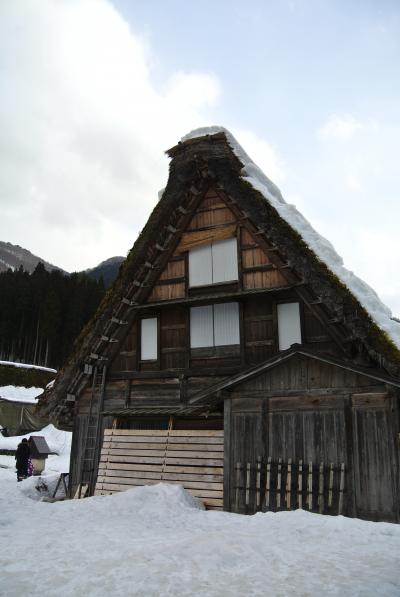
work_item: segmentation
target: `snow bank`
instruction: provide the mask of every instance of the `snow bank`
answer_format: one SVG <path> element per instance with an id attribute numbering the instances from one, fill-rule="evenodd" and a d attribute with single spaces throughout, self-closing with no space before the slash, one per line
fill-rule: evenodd
<path id="1" fill-rule="evenodd" d="M 43 388 L 36 387 L 32 387 L 28 388 L 21 386 L 15 386 L 10 385 L 6 386 L 0 386 L 0 398 L 7 400 L 34 404 L 37 403 L 37 397 L 43 393 Z"/>
<path id="2" fill-rule="evenodd" d="M 172 485 L 159 483 L 159 484 L 134 488 L 111 496 L 101 496 L 101 500 L 106 498 L 112 507 L 138 516 L 149 516 L 155 519 L 170 518 L 180 514 L 184 510 L 204 510 L 204 505 L 199 499 L 186 492 L 182 486 L 178 485 Z"/>
<path id="3" fill-rule="evenodd" d="M 182 142 L 192 138 L 224 132 L 233 151 L 243 165 L 242 177 L 264 196 L 267 201 L 273 206 L 282 218 L 298 232 L 304 241 L 320 260 L 324 262 L 328 267 L 354 295 L 381 329 L 386 332 L 399 349 L 400 347 L 400 325 L 397 321 L 393 320 L 391 311 L 379 298 L 376 292 L 366 283 L 344 267 L 342 258 L 338 255 L 333 246 L 329 241 L 317 233 L 311 225 L 295 207 L 285 202 L 279 189 L 261 170 L 249 157 L 229 131 L 223 127 L 217 126 L 195 129 L 182 138 Z"/>
<path id="4" fill-rule="evenodd" d="M 37 501 L 47 498 L 51 498 L 53 495 L 57 485 L 60 475 L 59 473 L 53 473 L 49 474 L 45 474 L 38 476 L 32 476 L 17 484 L 17 488 L 24 496 Z M 56 495 L 60 495 L 59 490 Z"/>
<path id="5" fill-rule="evenodd" d="M 129 490 L 120 494 L 54 503 L 36 501 L 26 497 L 28 481 L 17 484 L 8 471 L 0 470 L 1 491 L 0 496 L 0 552 L 2 575 L 0 593 L 9 596 L 28 594 L 32 596 L 114 595 L 155 596 L 205 596 L 209 597 L 255 595 L 294 596 L 394 596 L 400 593 L 400 526 L 315 515 L 301 511 L 263 514 L 248 517 L 220 512 L 204 512 L 181 487 L 162 484 Z"/>

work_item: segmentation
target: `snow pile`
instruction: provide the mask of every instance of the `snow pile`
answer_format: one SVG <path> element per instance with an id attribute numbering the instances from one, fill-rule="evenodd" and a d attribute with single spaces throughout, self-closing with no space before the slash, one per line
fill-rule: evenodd
<path id="1" fill-rule="evenodd" d="M 229 131 L 223 127 L 217 126 L 195 129 L 181 139 L 182 142 L 194 138 L 223 132 L 226 136 L 230 146 L 243 165 L 242 177 L 264 196 L 267 201 L 272 205 L 283 219 L 298 232 L 304 241 L 320 260 L 324 262 L 328 267 L 354 295 L 381 329 L 387 333 L 396 345 L 400 349 L 400 324 L 392 319 L 392 314 L 389 308 L 383 304 L 374 290 L 366 283 L 344 267 L 342 258 L 338 255 L 333 246 L 329 241 L 317 233 L 311 225 L 297 209 L 294 205 L 287 204 L 278 188 L 249 157 Z"/>
<path id="2" fill-rule="evenodd" d="M 262 514 L 249 517 L 219 512 L 203 512 L 181 487 L 162 484 L 134 489 L 115 495 L 53 503 L 30 500 L 18 488 L 28 481 L 17 484 L 8 471 L 0 471 L 1 492 L 0 497 L 0 545 L 2 577 L 0 593 L 9 596 L 28 594 L 32 596 L 86 595 L 189 596 L 298 595 L 319 596 L 394 596 L 400 593 L 400 526 L 316 515 L 302 511 Z"/>
<path id="3" fill-rule="evenodd" d="M 17 488 L 24 496 L 37 501 L 48 498 L 52 498 L 58 483 L 60 475 L 59 471 L 58 473 L 46 474 L 39 476 L 31 476 L 22 482 L 18 483 Z M 60 491 L 57 489 L 57 496 L 61 495 Z"/>
<path id="4" fill-rule="evenodd" d="M 0 398 L 3 399 L 16 402 L 21 402 L 34 404 L 37 403 L 37 399 L 43 392 L 43 388 L 36 387 L 32 387 L 28 388 L 21 386 L 15 386 L 10 385 L 6 386 L 0 386 Z"/>

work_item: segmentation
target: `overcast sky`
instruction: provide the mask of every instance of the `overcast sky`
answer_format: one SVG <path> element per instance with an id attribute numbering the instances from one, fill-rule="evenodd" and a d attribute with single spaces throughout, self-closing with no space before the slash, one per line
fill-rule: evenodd
<path id="1" fill-rule="evenodd" d="M 241 2 L 230 0 L 193 2 L 182 0 L 0 0 L 0 240 L 12 242 L 69 271 L 90 267 L 111 256 L 127 254 L 157 200 L 158 190 L 166 185 L 169 164 L 163 152 L 193 128 L 216 124 L 229 128 L 252 158 L 280 188 L 287 201 L 296 205 L 320 233 L 328 238 L 342 256 L 346 266 L 374 287 L 396 315 L 400 315 L 400 12 L 399 0 L 266 0 Z"/>

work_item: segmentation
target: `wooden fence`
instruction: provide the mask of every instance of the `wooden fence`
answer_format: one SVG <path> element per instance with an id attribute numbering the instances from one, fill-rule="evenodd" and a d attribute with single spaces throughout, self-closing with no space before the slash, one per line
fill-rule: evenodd
<path id="1" fill-rule="evenodd" d="M 108 494 L 128 489 L 135 486 L 155 484 L 162 482 L 183 485 L 188 492 L 202 500 L 208 509 L 223 509 L 223 472 L 224 440 L 223 431 L 179 430 L 129 430 L 105 429 L 101 453 L 95 494 Z"/>
<path id="2" fill-rule="evenodd" d="M 303 462 L 302 460 L 295 462 L 291 460 L 284 462 L 279 458 L 276 462 L 269 458 L 265 463 L 260 459 L 255 463 L 236 463 L 235 480 L 232 508 L 234 512 L 250 514 L 259 511 L 271 511 L 290 510 L 300 508 L 314 512 L 335 515 L 344 514 L 345 474 L 345 464 Z"/>

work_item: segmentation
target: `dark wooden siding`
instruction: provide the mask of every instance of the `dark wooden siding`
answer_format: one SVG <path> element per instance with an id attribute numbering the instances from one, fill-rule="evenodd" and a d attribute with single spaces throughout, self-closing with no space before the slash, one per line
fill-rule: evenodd
<path id="1" fill-rule="evenodd" d="M 353 396 L 354 471 L 355 492 L 357 513 L 364 518 L 375 520 L 383 519 L 396 520 L 399 508 L 398 465 L 398 440 L 395 435 L 394 417 L 398 414 L 392 411 L 390 397 L 383 395 L 378 396 L 374 399 L 369 395 L 366 400 L 362 395 Z"/>
<path id="2" fill-rule="evenodd" d="M 76 415 L 74 419 L 73 437 L 72 441 L 70 467 L 69 488 L 70 496 L 73 496 L 80 482 L 83 463 L 83 456 L 86 434 L 87 434 L 88 420 L 88 415 Z"/>
<path id="3" fill-rule="evenodd" d="M 276 325 L 276 321 L 273 304 L 270 300 L 263 298 L 250 298 L 243 302 L 244 334 L 244 347 L 246 363 L 250 365 L 259 363 L 268 359 L 277 351 L 277 340 L 275 331 Z"/>
<path id="4" fill-rule="evenodd" d="M 225 420 L 226 461 L 229 465 L 229 488 L 225 491 L 230 500 L 226 504 L 227 509 L 235 510 L 236 464 L 252 463 L 254 472 L 257 461 L 267 459 L 307 463 L 345 465 L 346 479 L 344 513 L 374 520 L 399 520 L 399 463 L 397 430 L 398 420 L 398 396 L 391 396 L 385 386 L 366 377 L 309 359 L 301 358 L 277 367 L 273 371 L 243 383 L 232 392 Z M 251 513 L 255 507 L 255 493 L 251 493 L 245 511 Z"/>
<path id="5" fill-rule="evenodd" d="M 168 370 L 184 369 L 186 365 L 186 356 L 188 348 L 187 325 L 187 313 L 185 308 L 182 307 L 168 308 L 161 311 L 161 329 L 160 333 L 161 369 Z"/>

